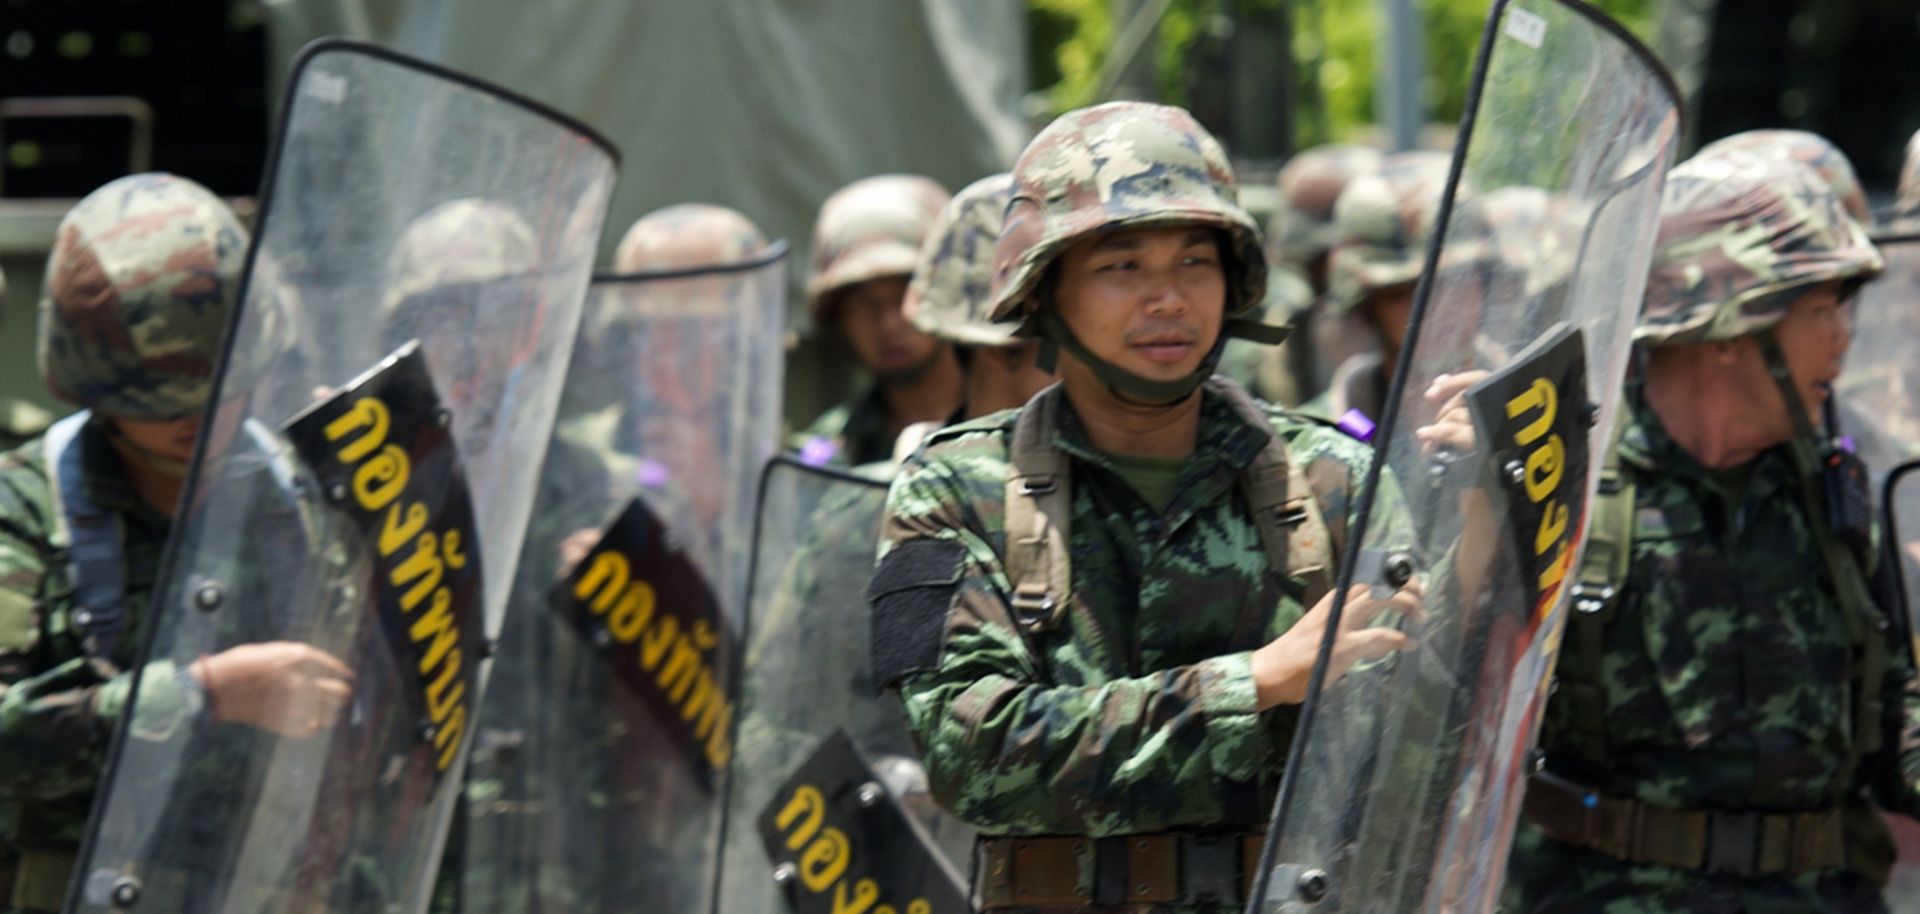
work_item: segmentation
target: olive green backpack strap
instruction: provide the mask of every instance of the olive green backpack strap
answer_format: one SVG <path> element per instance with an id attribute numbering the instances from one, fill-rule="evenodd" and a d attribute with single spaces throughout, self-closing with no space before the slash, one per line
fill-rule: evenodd
<path id="1" fill-rule="evenodd" d="M 1072 577 L 1070 557 L 1072 493 L 1069 458 L 1053 445 L 1059 396 L 1058 384 L 1038 392 L 1016 415 L 1010 450 L 1011 467 L 1005 483 L 1004 514 L 1006 541 L 1004 564 L 1012 595 L 1013 616 L 1023 632 L 1031 633 L 1054 628 L 1070 603 Z"/>
<path id="2" fill-rule="evenodd" d="M 1874 598 L 1860 556 L 1840 542 L 1829 525 L 1818 431 L 1814 427 L 1796 389 L 1785 357 L 1773 333 L 1760 333 L 1755 336 L 1796 432 L 1786 446 L 1799 480 L 1807 516 L 1830 583 L 1840 603 L 1851 647 L 1855 715 L 1852 723 L 1851 760 L 1856 770 L 1863 757 L 1879 752 L 1883 742 L 1883 716 L 1882 682 L 1890 661 L 1885 611 Z"/>
<path id="3" fill-rule="evenodd" d="M 1603 679 L 1605 626 L 1624 591 L 1631 560 L 1635 486 L 1622 469 L 1619 449 L 1624 420 L 1617 423 L 1599 474 L 1592 506 L 1585 550 L 1570 596 L 1571 609 L 1555 669 L 1556 698 L 1566 710 L 1562 716 L 1574 751 L 1584 759 L 1601 760 L 1607 757 L 1605 689 Z"/>
<path id="4" fill-rule="evenodd" d="M 1283 438 L 1276 432 L 1239 477 L 1238 483 L 1254 514 L 1255 524 L 1271 567 L 1306 582 L 1302 603 L 1309 608 L 1333 588 L 1334 558 L 1343 544 L 1334 542 L 1317 497 L 1299 467 L 1289 458 Z M 1240 385 L 1216 377 L 1207 383 L 1207 390 L 1229 404 L 1244 421 L 1272 432 L 1272 419 Z"/>

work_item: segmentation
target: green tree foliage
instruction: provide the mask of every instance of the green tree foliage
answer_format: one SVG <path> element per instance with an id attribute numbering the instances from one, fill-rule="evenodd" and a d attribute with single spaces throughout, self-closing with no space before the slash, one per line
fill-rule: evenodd
<path id="1" fill-rule="evenodd" d="M 1380 0 L 1176 0 L 1161 24 L 1153 52 L 1163 100 L 1186 104 L 1184 71 L 1189 47 L 1209 24 L 1249 7 L 1287 6 L 1293 14 L 1295 64 L 1304 91 L 1321 102 L 1304 104 L 1297 113 L 1296 134 L 1301 145 L 1364 137 L 1375 120 L 1376 47 L 1381 45 Z M 1113 0 L 1030 0 L 1033 42 L 1033 75 L 1049 107 L 1056 112 L 1096 102 L 1100 72 L 1119 26 L 1113 19 Z M 1415 0 L 1425 29 L 1426 75 L 1423 87 L 1430 118 L 1441 123 L 1456 120 L 1464 106 L 1468 79 L 1489 6 L 1488 0 Z M 1594 0 L 1594 4 L 1618 19 L 1643 40 L 1651 40 L 1655 16 L 1654 0 Z"/>

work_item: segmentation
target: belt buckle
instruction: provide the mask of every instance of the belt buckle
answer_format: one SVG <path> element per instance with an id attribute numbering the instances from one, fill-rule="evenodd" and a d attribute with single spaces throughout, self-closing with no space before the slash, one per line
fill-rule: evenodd
<path id="1" fill-rule="evenodd" d="M 1758 864 L 1761 814 L 1753 812 L 1716 812 L 1708 814 L 1708 838 L 1705 868 L 1708 872 L 1750 878 L 1760 875 Z"/>

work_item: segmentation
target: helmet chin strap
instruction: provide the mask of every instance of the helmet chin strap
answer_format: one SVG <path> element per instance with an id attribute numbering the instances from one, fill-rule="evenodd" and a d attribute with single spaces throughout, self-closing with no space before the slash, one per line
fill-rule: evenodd
<path id="1" fill-rule="evenodd" d="M 1185 400 L 1214 374 L 1228 338 L 1238 337 L 1269 345 L 1277 344 L 1287 338 L 1287 328 L 1270 326 L 1252 320 L 1236 319 L 1227 321 L 1218 339 L 1194 371 L 1177 379 L 1159 380 L 1144 377 L 1113 364 L 1092 353 L 1073 333 L 1051 307 L 1045 307 L 1038 314 L 1041 343 L 1038 365 L 1044 371 L 1051 374 L 1057 369 L 1059 349 L 1063 347 L 1089 368 L 1108 388 L 1110 393 L 1123 402 L 1141 406 L 1168 406 Z"/>

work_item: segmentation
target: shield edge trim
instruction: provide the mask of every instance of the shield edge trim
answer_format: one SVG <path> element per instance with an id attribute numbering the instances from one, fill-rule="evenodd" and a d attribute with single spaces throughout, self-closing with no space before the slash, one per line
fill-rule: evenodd
<path id="1" fill-rule="evenodd" d="M 619 285 L 710 276 L 721 276 L 758 271 L 785 260 L 792 251 L 788 240 L 781 238 L 767 244 L 763 250 L 752 257 L 741 260 L 686 268 L 633 272 L 596 272 L 591 275 L 590 284 L 605 285 Z"/>

